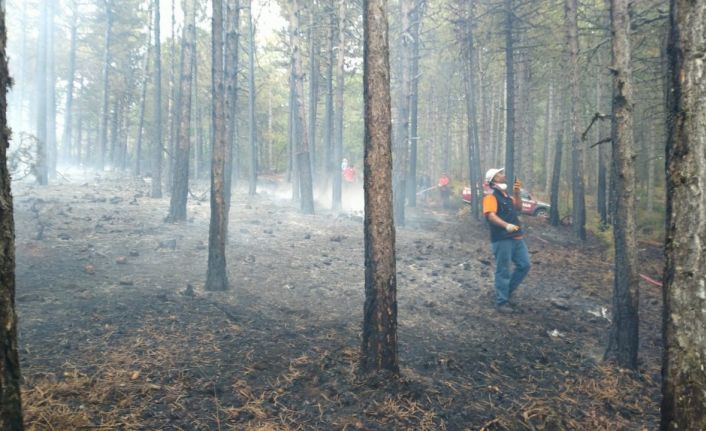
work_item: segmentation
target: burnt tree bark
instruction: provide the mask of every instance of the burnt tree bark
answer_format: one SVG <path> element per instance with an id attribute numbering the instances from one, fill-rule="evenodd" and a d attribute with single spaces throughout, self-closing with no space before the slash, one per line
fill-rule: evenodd
<path id="1" fill-rule="evenodd" d="M 64 126 L 62 142 L 63 151 L 63 155 L 66 160 L 70 160 L 72 151 L 73 102 L 76 61 L 77 36 L 78 18 L 78 7 L 75 0 L 72 0 L 71 5 L 72 14 L 69 59 L 69 66 L 67 80 L 65 111 Z"/>
<path id="2" fill-rule="evenodd" d="M 557 226 L 560 224 L 559 203 L 559 189 L 561 174 L 561 166 L 563 147 L 563 137 L 561 133 L 557 134 L 554 156 L 554 160 L 552 172 L 550 195 L 550 214 L 549 221 L 552 226 Z"/>
<path id="3" fill-rule="evenodd" d="M 616 173 L 616 206 L 613 210 L 613 233 L 615 252 L 614 265 L 613 314 L 606 357 L 616 361 L 621 367 L 633 369 L 637 367 L 639 324 L 638 308 L 639 302 L 639 282 L 636 234 L 636 183 L 634 161 L 636 157 L 633 140 L 633 110 L 634 104 L 631 72 L 630 68 L 631 56 L 629 36 L 630 32 L 629 0 L 611 0 L 612 54 L 613 91 L 612 114 L 612 152 Z"/>
<path id="4" fill-rule="evenodd" d="M 47 2 L 42 2 L 40 16 L 38 43 L 36 86 L 37 107 L 36 126 L 37 150 L 36 170 L 37 182 L 40 185 L 48 185 L 48 166 L 47 141 L 47 32 L 47 23 L 48 7 Z"/>
<path id="5" fill-rule="evenodd" d="M 667 209 L 664 282 L 663 337 L 665 343 L 662 372 L 662 381 L 661 430 L 693 430 L 706 428 L 706 371 L 704 367 L 706 360 L 706 284 L 704 280 L 706 269 L 703 246 L 706 242 L 706 189 L 706 107 L 703 102 L 706 97 L 706 82 L 703 78 L 703 56 L 706 51 L 706 3 L 687 0 L 671 0 L 670 5 L 670 28 L 668 49 L 670 90 L 668 94 L 668 113 L 666 157 L 667 189 Z"/>
<path id="6" fill-rule="evenodd" d="M 249 122 L 250 166 L 248 194 L 254 197 L 257 187 L 258 161 L 257 127 L 256 120 L 256 94 L 255 77 L 254 58 L 255 46 L 253 26 L 252 7 L 252 0 L 248 9 L 248 80 L 249 96 L 248 100 Z"/>
<path id="7" fill-rule="evenodd" d="M 407 204 L 411 207 L 416 207 L 416 203 L 418 148 L 418 104 L 419 82 L 421 75 L 419 71 L 420 41 L 420 30 L 422 13 L 424 4 L 424 0 L 415 0 L 415 4 L 410 15 L 410 35 L 412 39 L 411 68 L 410 113 L 410 141 L 409 164 L 407 179 L 407 192 L 406 190 Z"/>
<path id="8" fill-rule="evenodd" d="M 515 140 L 515 85 L 513 33 L 514 31 L 514 11 L 513 0 L 505 0 L 505 53 L 506 75 L 506 90 L 505 105 L 506 109 L 505 130 L 505 173 L 509 181 L 513 181 L 515 175 L 514 168 Z"/>
<path id="9" fill-rule="evenodd" d="M 474 1 L 468 2 L 468 17 L 465 52 L 467 56 L 467 66 L 465 69 L 466 111 L 467 115 L 469 171 L 469 177 L 471 193 L 471 207 L 473 217 L 478 220 L 480 217 L 480 200 L 482 192 L 483 176 L 481 171 L 477 114 L 475 72 L 476 74 L 476 57 L 473 34 L 474 6 Z"/>
<path id="10" fill-rule="evenodd" d="M 314 214 L 313 187 L 309 154 L 309 144 L 306 125 L 306 115 L 303 100 L 304 95 L 302 59 L 301 61 L 302 42 L 299 34 L 302 9 L 300 2 L 296 0 L 290 0 L 290 17 L 293 29 L 292 40 L 292 52 L 294 88 L 293 98 L 297 149 L 296 156 L 297 170 L 299 174 L 300 198 L 300 209 L 305 214 Z"/>
<path id="11" fill-rule="evenodd" d="M 105 162 L 107 150 L 108 128 L 109 106 L 110 84 L 110 71 L 112 59 L 111 48 L 113 20 L 113 14 L 111 9 L 112 5 L 112 0 L 104 0 L 105 11 L 106 15 L 106 23 L 104 47 L 103 69 L 102 74 L 102 101 L 100 115 L 99 157 L 98 168 L 102 170 L 105 166 Z"/>
<path id="12" fill-rule="evenodd" d="M 47 140 L 48 172 L 50 177 L 56 178 L 57 152 L 56 125 L 56 83 L 55 60 L 55 45 L 54 41 L 55 33 L 55 25 L 54 21 L 55 9 L 55 2 L 48 2 L 47 31 Z"/>
<path id="13" fill-rule="evenodd" d="M 388 36 L 388 27 L 384 0 L 364 0 L 363 7 L 364 42 L 364 88 L 365 122 L 364 185 L 365 207 L 364 231 L 365 245 L 365 294 L 361 370 L 365 372 L 384 371 L 399 373 L 397 337 L 397 321 L 395 231 L 393 219 L 392 186 L 391 122 L 390 79 Z"/>
<path id="14" fill-rule="evenodd" d="M 23 429 L 20 385 L 21 381 L 19 359 L 17 347 L 17 317 L 15 313 L 15 259 L 13 203 L 11 191 L 11 181 L 7 165 L 7 149 L 9 145 L 10 137 L 7 121 L 7 92 L 10 86 L 6 49 L 7 45 L 4 4 L 0 12 L 0 132 L 0 191 L 0 320 L 1 324 L 0 337 L 2 344 L 0 351 L 0 429 L 15 430 Z"/>
<path id="15" fill-rule="evenodd" d="M 235 162 L 234 157 L 235 150 L 238 146 L 238 125 L 237 118 L 238 84 L 239 52 L 240 6 L 240 0 L 226 0 L 226 20 L 225 58 L 226 94 L 225 108 L 226 122 L 226 164 L 224 182 L 226 213 L 229 213 L 230 208 L 233 185 L 234 171 Z"/>
<path id="16" fill-rule="evenodd" d="M 316 149 L 316 132 L 319 90 L 319 46 L 317 41 L 316 22 L 317 17 L 312 4 L 309 9 L 309 24 L 308 35 L 309 61 L 308 112 L 309 123 L 308 124 L 308 135 L 310 143 L 310 148 L 312 176 L 318 178 L 317 172 L 317 157 L 320 157 Z"/>
<path id="17" fill-rule="evenodd" d="M 334 114 L 334 131 L 333 149 L 334 159 L 332 197 L 332 209 L 337 210 L 341 208 L 342 190 L 342 175 L 340 166 L 343 156 L 343 101 L 345 73 L 344 63 L 345 53 L 345 30 L 346 4 L 345 0 L 338 0 L 338 45 L 336 75 L 336 88 Z"/>
<path id="18" fill-rule="evenodd" d="M 586 239 L 585 221 L 586 223 L 585 204 L 584 168 L 582 142 L 580 138 L 579 109 L 579 76 L 578 53 L 579 47 L 578 38 L 577 9 L 577 0 L 565 0 L 565 19 L 569 65 L 570 107 L 570 132 L 572 147 L 572 167 L 571 171 L 572 183 L 572 225 L 575 236 L 582 240 Z"/>
<path id="19" fill-rule="evenodd" d="M 10 84 L 6 51 L 5 3 L 0 4 L 0 344 L 0 430 L 19 431 L 24 429 L 20 389 L 21 378 L 17 339 L 17 317 L 15 311 L 15 256 L 13 204 L 10 175 L 7 166 L 7 150 L 10 138 L 7 122 L 7 94 Z"/>
<path id="20" fill-rule="evenodd" d="M 154 52 L 155 56 L 154 77 L 154 125 L 153 154 L 151 170 L 152 177 L 151 194 L 151 198 L 162 198 L 161 178 L 162 174 L 162 155 L 163 151 L 162 126 L 162 115 L 161 76 L 161 51 L 160 28 L 160 9 L 159 0 L 154 0 Z"/>
<path id="21" fill-rule="evenodd" d="M 327 179 L 332 179 L 336 174 L 341 175 L 337 166 L 340 161 L 335 160 L 332 140 L 333 136 L 333 63 L 335 58 L 334 53 L 335 25 L 335 16 L 332 10 L 329 12 L 327 40 L 327 47 L 326 82 L 324 125 L 324 143 L 323 143 L 325 155 L 322 159 L 324 171 Z"/>
<path id="22" fill-rule="evenodd" d="M 405 226 L 406 183 L 409 158 L 409 121 L 410 99 L 410 71 L 411 43 L 409 39 L 410 25 L 411 0 L 400 0 L 399 4 L 400 10 L 401 25 L 399 38 L 400 60 L 400 68 L 401 72 L 400 83 L 399 100 L 397 109 L 396 130 L 394 135 L 393 182 L 394 222 L 398 226 Z"/>
<path id="23" fill-rule="evenodd" d="M 141 170 L 142 140 L 143 137 L 144 121 L 147 95 L 147 89 L 149 81 L 149 66 L 151 58 L 152 48 L 152 24 L 153 4 L 150 3 L 148 16 L 149 21 L 148 28 L 147 41 L 148 47 L 145 56 L 145 61 L 143 71 L 143 78 L 138 125 L 135 149 L 135 166 L 134 171 L 136 176 L 141 176 Z"/>
<path id="24" fill-rule="evenodd" d="M 180 64 L 181 64 L 179 102 L 178 106 L 181 111 L 178 118 L 179 129 L 174 149 L 174 162 L 172 172 L 172 186 L 169 211 L 166 221 L 171 222 L 186 221 L 186 209 L 188 194 L 189 166 L 189 159 L 191 144 L 191 137 L 190 133 L 191 125 L 192 70 L 192 61 L 195 49 L 196 32 L 195 27 L 195 5 L 194 0 L 186 0 L 184 4 L 184 22 Z"/>
<path id="25" fill-rule="evenodd" d="M 209 231 L 208 261 L 207 278 L 204 289 L 215 291 L 228 289 L 225 248 L 227 233 L 228 208 L 225 201 L 224 181 L 227 153 L 227 148 L 225 124 L 225 100 L 223 70 L 223 13 L 222 0 L 212 0 L 212 67 L 211 71 L 212 87 L 212 129 L 214 134 L 212 153 L 210 202 L 211 212 Z"/>

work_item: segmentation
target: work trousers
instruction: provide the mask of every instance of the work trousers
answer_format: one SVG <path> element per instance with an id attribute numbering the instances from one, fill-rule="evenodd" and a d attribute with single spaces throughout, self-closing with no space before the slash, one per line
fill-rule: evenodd
<path id="1" fill-rule="evenodd" d="M 496 305 L 503 305 L 509 301 L 513 293 L 528 273 L 530 269 L 529 252 L 523 239 L 506 239 L 492 243 L 492 248 L 496 263 L 495 276 Z M 510 274 L 510 264 L 511 260 L 514 265 L 514 271 Z"/>

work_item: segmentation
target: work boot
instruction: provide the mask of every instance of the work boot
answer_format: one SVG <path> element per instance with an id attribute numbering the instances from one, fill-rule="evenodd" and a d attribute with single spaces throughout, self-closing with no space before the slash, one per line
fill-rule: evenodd
<path id="1" fill-rule="evenodd" d="M 496 312 L 500 314 L 512 314 L 516 313 L 512 306 L 508 303 L 505 303 L 497 305 L 496 303 L 495 308 Z"/>

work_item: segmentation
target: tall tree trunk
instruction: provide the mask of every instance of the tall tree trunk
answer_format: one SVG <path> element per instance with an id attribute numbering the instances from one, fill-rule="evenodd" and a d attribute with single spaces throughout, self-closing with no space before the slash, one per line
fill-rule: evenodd
<path id="1" fill-rule="evenodd" d="M 105 32 L 103 68 L 102 77 L 102 99 L 100 119 L 99 165 L 99 169 L 104 169 L 107 149 L 109 107 L 110 75 L 110 67 L 112 61 L 111 46 L 112 36 L 113 16 L 111 8 L 112 4 L 112 0 L 104 0 L 104 3 L 107 23 Z"/>
<path id="2" fill-rule="evenodd" d="M 639 282 L 636 234 L 636 187 L 634 161 L 636 157 L 633 146 L 633 110 L 634 104 L 630 66 L 631 56 L 629 37 L 630 33 L 629 0 L 611 0 L 612 45 L 613 61 L 611 68 L 613 75 L 612 131 L 613 158 L 616 169 L 616 206 L 614 210 L 613 236 L 615 245 L 613 303 L 613 315 L 606 357 L 615 360 L 622 367 L 636 369 L 637 363 L 639 338 L 638 337 L 639 318 L 638 314 L 639 296 Z"/>
<path id="3" fill-rule="evenodd" d="M 334 167 L 332 197 L 332 209 L 337 210 L 341 209 L 342 189 L 342 175 L 340 166 L 343 156 L 343 103 L 345 70 L 344 66 L 345 46 L 345 32 L 346 4 L 346 0 L 338 0 L 338 45 L 336 75 L 336 89 L 334 115 L 335 115 L 334 126 L 335 130 L 334 137 Z"/>
<path id="4" fill-rule="evenodd" d="M 324 145 L 325 157 L 323 157 L 323 170 L 327 178 L 327 182 L 334 179 L 336 175 L 341 176 L 339 165 L 340 161 L 335 159 L 335 152 L 333 148 L 333 95 L 333 63 L 335 59 L 334 50 L 334 40 L 336 35 L 335 28 L 335 14 L 330 10 L 327 43 L 327 55 L 328 59 L 326 67 L 326 86 L 325 105 L 324 128 Z"/>
<path id="5" fill-rule="evenodd" d="M 0 6 L 0 129 L 0 190 L 0 340 L 2 340 L 0 351 L 0 430 L 20 431 L 24 429 L 23 423 L 20 385 L 21 378 L 17 339 L 17 317 L 15 311 L 15 260 L 13 204 L 10 175 L 7 166 L 7 151 L 10 139 L 7 121 L 7 93 L 10 83 L 6 52 L 5 6 L 3 1 Z"/>
<path id="6" fill-rule="evenodd" d="M 409 131 L 410 85 L 410 66 L 411 48 L 409 39 L 410 23 L 411 0 L 399 0 L 401 24 L 399 39 L 400 53 L 400 67 L 401 71 L 399 99 L 397 110 L 396 132 L 394 138 L 395 144 L 393 162 L 393 184 L 394 220 L 396 226 L 405 226 L 405 218 L 406 189 L 407 171 L 409 160 Z"/>
<path id="7" fill-rule="evenodd" d="M 226 117 L 226 164 L 224 182 L 226 213 L 228 215 L 231 203 L 234 175 L 234 150 L 238 145 L 238 123 L 237 119 L 238 85 L 239 54 L 240 0 L 226 0 L 226 15 L 227 19 L 226 26 L 225 53 L 226 62 L 224 66 L 226 79 L 226 99 L 225 103 Z"/>
<path id="8" fill-rule="evenodd" d="M 265 163 L 266 165 L 264 169 L 268 171 L 272 170 L 274 165 L 273 154 L 274 141 L 273 120 L 272 88 L 268 86 L 268 99 L 267 132 L 267 146 Z"/>
<path id="9" fill-rule="evenodd" d="M 72 12 L 70 44 L 69 61 L 69 67 L 67 81 L 64 126 L 62 142 L 63 150 L 63 156 L 67 161 L 71 161 L 72 145 L 73 105 L 73 100 L 75 73 L 77 38 L 78 16 L 78 7 L 75 0 L 72 0 L 71 6 Z"/>
<path id="10" fill-rule="evenodd" d="M 308 136 L 309 136 L 312 172 L 313 177 L 318 177 L 316 172 L 317 168 L 317 157 L 319 157 L 316 148 L 316 136 L 317 114 L 319 91 L 319 62 L 318 58 L 319 50 L 315 27 L 316 15 L 312 4 L 309 9 L 309 27 L 308 31 L 309 53 L 309 92 L 308 115 L 309 121 Z"/>
<path id="11" fill-rule="evenodd" d="M 84 164 L 83 143 L 82 137 L 83 133 L 83 113 L 81 109 L 78 109 L 76 114 L 77 116 L 77 127 L 75 145 L 75 159 L 78 164 Z M 83 78 L 81 78 L 79 82 L 80 83 L 79 87 L 82 87 Z"/>
<path id="12" fill-rule="evenodd" d="M 253 28 L 252 5 L 252 0 L 248 11 L 248 68 L 249 90 L 248 108 L 249 112 L 249 133 L 250 155 L 249 196 L 253 196 L 256 194 L 257 184 L 258 159 L 257 130 L 255 110 L 256 93 L 254 59 L 255 45 Z"/>
<path id="13" fill-rule="evenodd" d="M 210 200 L 211 212 L 209 231 L 208 261 L 207 278 L 205 285 L 205 290 L 220 291 L 228 289 L 228 279 L 226 269 L 226 260 L 225 247 L 227 236 L 227 223 L 228 219 L 224 188 L 224 176 L 226 164 L 227 150 L 225 123 L 225 100 L 223 76 L 223 8 L 221 0 L 212 0 L 212 68 L 211 72 L 212 86 L 212 100 L 213 142 L 211 172 L 211 196 Z"/>
<path id="14" fill-rule="evenodd" d="M 142 131 L 145 125 L 145 107 L 147 104 L 147 86 L 150 80 L 149 76 L 150 62 L 150 57 L 152 54 L 152 3 L 150 3 L 150 12 L 149 23 L 147 33 L 147 52 L 145 55 L 145 63 L 142 74 L 142 94 L 140 97 L 140 108 L 139 119 L 137 125 L 137 140 L 135 144 L 135 175 L 140 176 L 142 169 Z"/>
<path id="15" fill-rule="evenodd" d="M 54 18 L 55 12 L 55 2 L 48 2 L 49 6 L 47 36 L 48 34 L 47 51 L 47 144 L 48 164 L 49 174 L 51 178 L 56 176 L 57 157 L 56 122 L 56 84 L 55 61 L 55 42 L 54 44 L 55 32 Z"/>
<path id="16" fill-rule="evenodd" d="M 175 151 L 177 135 L 177 124 L 179 112 L 178 100 L 180 96 L 178 92 L 178 86 L 176 83 L 176 69 L 177 65 L 176 58 L 176 18 L 175 7 L 177 0 L 171 0 L 171 22 L 170 55 L 169 84 L 169 96 L 167 100 L 168 130 L 168 138 L 166 148 L 166 163 L 165 182 L 168 189 L 172 189 L 172 183 L 175 155 Z"/>
<path id="17" fill-rule="evenodd" d="M 419 81 L 420 76 L 419 71 L 420 31 L 423 2 L 423 0 L 416 0 L 410 15 L 411 23 L 410 33 L 412 38 L 411 79 L 410 106 L 410 154 L 409 169 L 407 177 L 407 202 L 410 207 L 416 207 L 416 203 L 418 148 L 418 103 Z"/>
<path id="18" fill-rule="evenodd" d="M 145 61 L 143 71 L 143 78 L 138 125 L 135 149 L 135 175 L 140 177 L 141 173 L 142 142 L 147 93 L 147 89 L 149 81 L 149 66 L 151 58 L 152 48 L 152 25 L 153 3 L 150 3 L 148 17 L 148 29 L 147 40 L 148 48 L 145 57 Z"/>
<path id="19" fill-rule="evenodd" d="M 567 42 L 569 57 L 569 77 L 571 114 L 570 118 L 572 150 L 572 220 L 573 230 L 576 237 L 582 240 L 586 239 L 585 221 L 586 223 L 585 206 L 584 168 L 583 153 L 583 143 L 580 138 L 579 99 L 579 76 L 578 53 L 579 48 L 578 37 L 577 12 L 577 0 L 565 0 L 565 15 Z"/>
<path id="20" fill-rule="evenodd" d="M 392 181 L 390 74 L 389 64 L 388 27 L 384 0 L 364 0 L 363 7 L 364 42 L 364 87 L 365 121 L 364 189 L 365 201 L 364 231 L 365 245 L 365 294 L 361 370 L 368 372 L 385 370 L 397 374 L 399 370 L 397 335 L 396 265 L 395 246 L 395 229 L 393 220 Z"/>
<path id="21" fill-rule="evenodd" d="M 185 4 L 183 33 L 181 53 L 180 89 L 179 106 L 181 110 L 178 120 L 179 132 L 174 150 L 175 156 L 169 212 L 166 221 L 171 222 L 186 221 L 186 209 L 188 194 L 189 166 L 189 160 L 191 144 L 190 137 L 191 122 L 192 72 L 192 63 L 196 38 L 195 21 L 195 7 L 194 0 L 186 0 Z"/>
<path id="22" fill-rule="evenodd" d="M 118 158 L 117 151 L 118 153 L 118 132 L 119 116 L 119 112 L 122 108 L 123 101 L 116 94 L 111 115 L 111 119 L 109 140 L 110 144 L 109 151 L 109 159 L 111 167 L 114 168 L 116 167 Z"/>
<path id="23" fill-rule="evenodd" d="M 47 38 L 48 2 L 42 2 L 41 7 L 39 28 L 36 85 L 37 107 L 36 127 L 37 147 L 36 173 L 37 177 L 37 181 L 39 185 L 47 185 L 49 173 L 47 147 Z"/>
<path id="24" fill-rule="evenodd" d="M 154 129 L 153 156 L 151 169 L 152 173 L 151 198 L 162 198 L 161 178 L 162 174 L 162 155 L 163 151 L 162 132 L 162 108 L 161 85 L 161 51 L 160 28 L 160 9 L 159 0 L 154 0 L 154 35 L 155 51 L 154 84 L 155 88 L 154 105 Z"/>
<path id="25" fill-rule="evenodd" d="M 549 82 L 548 89 L 547 100 L 545 112 L 543 146 L 543 155 L 545 174 L 545 182 L 544 189 L 545 193 L 549 191 L 551 185 L 550 176 L 549 161 L 551 154 L 551 146 L 550 144 L 552 137 L 551 133 L 553 121 L 553 100 L 554 86 L 552 82 Z"/>
<path id="26" fill-rule="evenodd" d="M 560 131 L 557 135 L 554 155 L 554 159 L 550 192 L 550 214 L 549 221 L 552 226 L 557 226 L 560 224 L 559 201 L 559 190 L 561 174 L 561 166 L 563 147 L 563 137 Z"/>
<path id="27" fill-rule="evenodd" d="M 706 310 L 704 306 L 706 265 L 703 246 L 706 242 L 706 141 L 706 108 L 703 102 L 706 97 L 706 82 L 703 78 L 703 54 L 706 50 L 706 3 L 687 0 L 672 0 L 670 4 L 669 63 L 670 90 L 668 94 L 668 112 L 670 116 L 667 132 L 666 160 L 667 182 L 666 261 L 664 275 L 663 337 L 665 344 L 662 371 L 662 381 L 661 430 L 690 430 L 703 429 L 706 425 L 706 371 L 704 367 L 706 363 Z"/>
<path id="28" fill-rule="evenodd" d="M 289 0 L 290 6 L 290 17 L 294 31 L 292 35 L 292 61 L 294 72 L 295 90 L 294 94 L 296 126 L 297 155 L 296 159 L 299 176 L 301 199 L 300 203 L 301 209 L 304 214 L 314 214 L 314 209 L 313 188 L 311 172 L 311 163 L 309 157 L 309 144 L 306 125 L 306 116 L 304 104 L 302 98 L 304 97 L 303 80 L 304 75 L 303 72 L 301 56 L 302 44 L 299 36 L 302 8 L 299 0 Z"/>
<path id="29" fill-rule="evenodd" d="M 466 47 L 467 63 L 465 70 L 466 107 L 467 117 L 468 143 L 469 178 L 471 193 L 472 214 L 475 219 L 480 219 L 480 200 L 482 192 L 481 186 L 483 182 L 483 175 L 481 171 L 480 164 L 479 138 L 477 116 L 475 75 L 477 66 L 475 61 L 476 59 L 474 41 L 473 37 L 474 1 L 468 2 L 469 21 L 467 27 L 467 43 Z"/>
<path id="30" fill-rule="evenodd" d="M 513 36 L 514 18 L 514 11 L 513 0 L 505 0 L 505 43 L 506 77 L 505 93 L 506 91 L 505 104 L 506 110 L 505 131 L 505 173 L 510 182 L 515 178 L 514 164 L 515 144 L 515 93 L 514 58 Z"/>

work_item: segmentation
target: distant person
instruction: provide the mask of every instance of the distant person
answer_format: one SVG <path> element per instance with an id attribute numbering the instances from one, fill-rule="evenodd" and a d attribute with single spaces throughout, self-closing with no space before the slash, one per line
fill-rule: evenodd
<path id="1" fill-rule="evenodd" d="M 449 188 L 450 179 L 446 173 L 442 173 L 438 181 L 437 185 L 439 189 L 441 199 L 443 208 L 448 209 L 450 206 L 450 186 Z"/>
<path id="2" fill-rule="evenodd" d="M 492 247 L 496 265 L 495 274 L 495 306 L 498 311 L 504 313 L 513 313 L 513 305 L 510 301 L 513 293 L 529 272 L 530 264 L 528 250 L 523 238 L 524 233 L 521 227 L 518 215 L 522 207 L 520 196 L 521 181 L 515 180 L 513 187 L 513 197 L 508 195 L 504 168 L 496 169 L 488 169 L 485 178 L 493 192 L 483 197 L 483 212 L 489 225 Z M 514 263 L 514 271 L 510 274 L 510 261 Z"/>
<path id="3" fill-rule="evenodd" d="M 343 176 L 345 181 L 349 183 L 353 183 L 356 182 L 357 178 L 357 173 L 354 166 L 352 164 L 344 169 L 343 170 Z"/>
<path id="4" fill-rule="evenodd" d="M 342 173 L 344 171 L 348 168 L 348 162 L 347 158 L 343 158 L 342 161 L 341 165 L 341 169 Z"/>

